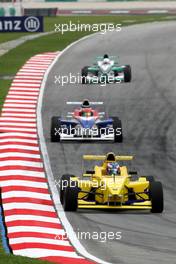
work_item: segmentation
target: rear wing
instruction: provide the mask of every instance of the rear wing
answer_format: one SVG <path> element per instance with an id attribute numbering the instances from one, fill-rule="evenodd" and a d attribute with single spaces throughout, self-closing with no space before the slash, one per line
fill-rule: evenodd
<path id="1" fill-rule="evenodd" d="M 83 159 L 86 160 L 93 160 L 102 161 L 100 160 L 105 161 L 112 161 L 106 158 L 109 156 L 105 155 L 83 155 Z M 115 156 L 115 161 L 128 161 L 133 160 L 134 157 L 132 156 Z"/>
<path id="2" fill-rule="evenodd" d="M 82 105 L 83 102 L 77 102 L 79 101 L 75 102 L 71 102 L 69 101 L 65 103 L 68 105 Z M 103 105 L 103 102 L 89 102 L 90 105 Z"/>
<path id="3" fill-rule="evenodd" d="M 113 62 L 118 63 L 119 59 L 119 57 L 117 56 L 109 56 L 109 59 L 115 61 Z M 102 56 L 97 56 L 94 62 L 97 63 L 99 61 L 101 61 L 105 58 Z"/>
<path id="4" fill-rule="evenodd" d="M 110 61 L 111 60 L 115 60 L 118 59 L 118 56 L 109 56 Z M 97 56 L 96 58 L 96 62 L 98 60 L 103 60 L 104 56 Z"/>

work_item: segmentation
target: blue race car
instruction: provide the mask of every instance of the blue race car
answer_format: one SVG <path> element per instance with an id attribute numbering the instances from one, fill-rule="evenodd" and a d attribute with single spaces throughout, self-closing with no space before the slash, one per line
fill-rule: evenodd
<path id="1" fill-rule="evenodd" d="M 116 142 L 123 142 L 122 126 L 121 121 L 118 117 L 105 117 L 105 112 L 101 112 L 96 109 L 92 109 L 92 105 L 102 105 L 104 102 L 90 102 L 86 99 L 82 102 L 67 102 L 67 104 L 72 105 L 78 105 L 80 106 L 72 111 L 74 112 L 68 112 L 66 118 L 57 116 L 52 117 L 51 126 L 51 142 L 59 142 L 65 140 L 90 140 L 88 141 L 95 140 L 104 140 L 108 141 L 108 140 Z"/>

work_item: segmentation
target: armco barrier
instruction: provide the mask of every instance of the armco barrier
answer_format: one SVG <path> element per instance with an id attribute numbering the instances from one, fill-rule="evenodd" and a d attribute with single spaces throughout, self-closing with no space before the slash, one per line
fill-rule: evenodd
<path id="1" fill-rule="evenodd" d="M 9 241 L 9 246 L 13 254 L 48 260 L 55 263 L 82 264 L 90 264 L 92 262 L 79 255 L 69 241 L 70 240 L 64 238 L 65 231 L 55 209 L 48 186 L 40 150 L 37 133 L 36 118 L 36 108 L 41 85 L 45 72 L 57 55 L 57 53 L 44 53 L 46 54 L 37 55 L 28 60 L 25 64 L 19 71 L 13 81 L 11 87 L 4 103 L 0 119 L 0 184 L 2 200 L 2 206 L 6 228 L 7 241 Z"/>

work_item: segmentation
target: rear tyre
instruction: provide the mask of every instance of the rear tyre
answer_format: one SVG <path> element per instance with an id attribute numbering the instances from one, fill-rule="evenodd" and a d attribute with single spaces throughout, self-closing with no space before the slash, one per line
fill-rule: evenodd
<path id="1" fill-rule="evenodd" d="M 161 182 L 159 182 L 153 181 L 155 182 L 150 182 L 149 193 L 149 198 L 151 199 L 152 207 L 151 212 L 154 213 L 162 213 L 164 206 L 163 192 L 163 188 Z"/>
<path id="2" fill-rule="evenodd" d="M 113 121 L 114 137 L 114 142 L 122 143 L 123 141 L 123 135 L 122 128 L 122 124 L 121 120 L 117 117 L 112 117 Z"/>
<path id="3" fill-rule="evenodd" d="M 60 142 L 60 136 L 59 131 L 61 128 L 61 126 L 60 117 L 58 117 L 54 116 L 53 118 L 52 116 L 51 125 L 51 130 L 50 132 L 51 142 Z"/>
<path id="4" fill-rule="evenodd" d="M 130 82 L 132 77 L 131 68 L 131 66 L 130 65 L 126 65 L 124 69 L 124 82 Z"/>
<path id="5" fill-rule="evenodd" d="M 82 80 L 82 84 L 86 84 L 87 82 L 88 70 L 89 66 L 84 66 L 86 67 L 82 68 L 81 72 Z"/>

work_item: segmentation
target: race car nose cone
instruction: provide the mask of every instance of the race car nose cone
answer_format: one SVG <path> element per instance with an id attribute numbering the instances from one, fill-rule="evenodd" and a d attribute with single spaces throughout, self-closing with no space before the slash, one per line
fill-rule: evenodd
<path id="1" fill-rule="evenodd" d="M 81 120 L 81 125 L 82 123 L 83 128 L 87 129 L 91 129 L 93 126 L 95 122 L 94 119 L 87 119 L 85 120 Z"/>

